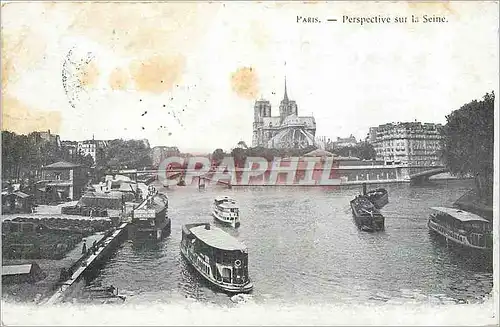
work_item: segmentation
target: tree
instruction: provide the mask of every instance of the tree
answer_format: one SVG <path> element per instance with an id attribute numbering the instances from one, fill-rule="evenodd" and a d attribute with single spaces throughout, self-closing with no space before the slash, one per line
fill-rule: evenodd
<path id="1" fill-rule="evenodd" d="M 494 92 L 490 94 L 486 94 L 481 101 L 474 100 L 464 105 L 459 109 L 454 111 L 446 117 L 447 123 L 442 130 L 443 140 L 443 145 L 442 158 L 452 174 L 461 176 L 468 175 L 473 175 L 475 178 L 477 190 L 480 197 L 485 202 L 492 203 L 494 162 L 493 164 L 494 142 Z"/>
<path id="2" fill-rule="evenodd" d="M 245 149 L 244 149 L 237 147 L 232 150 L 231 154 L 233 158 L 236 167 L 244 168 L 246 160 L 247 157 Z"/>
<path id="3" fill-rule="evenodd" d="M 365 141 L 366 142 L 361 142 L 357 144 L 358 156 L 359 158 L 365 160 L 374 160 L 376 157 L 376 152 L 372 144 L 369 143 Z"/>
<path id="4" fill-rule="evenodd" d="M 248 149 L 248 147 L 244 141 L 239 141 L 237 144 L 237 146 L 243 149 Z"/>
<path id="5" fill-rule="evenodd" d="M 221 148 L 217 148 L 212 154 L 212 159 L 216 165 L 220 164 L 226 155 L 226 153 Z"/>
<path id="6" fill-rule="evenodd" d="M 346 157 L 351 156 L 356 157 L 363 160 L 374 160 L 376 157 L 376 152 L 372 144 L 365 141 L 364 142 L 360 142 L 353 146 L 342 147 L 334 146 L 330 149 L 335 154 Z"/>
<path id="7" fill-rule="evenodd" d="M 101 169 L 106 168 L 135 168 L 148 167 L 152 165 L 152 161 L 149 147 L 146 146 L 142 140 L 128 140 L 116 139 L 108 142 L 108 146 L 104 150 L 104 152 L 98 153 L 97 160 Z"/>

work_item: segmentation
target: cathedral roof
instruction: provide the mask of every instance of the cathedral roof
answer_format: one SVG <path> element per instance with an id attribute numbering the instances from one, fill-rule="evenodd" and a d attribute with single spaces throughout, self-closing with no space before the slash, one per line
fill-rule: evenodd
<path id="1" fill-rule="evenodd" d="M 282 124 L 285 125 L 294 125 L 299 124 L 308 126 L 312 127 L 315 125 L 315 121 L 314 117 L 300 117 L 294 114 L 288 116 L 284 119 Z"/>

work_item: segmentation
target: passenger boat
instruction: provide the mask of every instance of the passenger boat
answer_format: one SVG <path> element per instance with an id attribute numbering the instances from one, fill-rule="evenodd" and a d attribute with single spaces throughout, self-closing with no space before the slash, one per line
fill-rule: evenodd
<path id="1" fill-rule="evenodd" d="M 383 216 L 370 200 L 367 196 L 359 195 L 350 202 L 353 216 L 358 227 L 363 231 L 367 231 L 371 232 L 384 230 L 384 223 L 385 219 Z"/>
<path id="2" fill-rule="evenodd" d="M 223 223 L 228 224 L 236 228 L 240 226 L 239 208 L 235 200 L 227 196 L 216 197 L 213 204 L 213 209 L 212 214 L 218 221 Z"/>
<path id="3" fill-rule="evenodd" d="M 433 213 L 429 216 L 428 225 L 429 230 L 443 237 L 448 241 L 451 241 L 466 248 L 481 250 L 491 250 L 493 241 L 492 236 L 492 227 L 491 222 L 475 214 L 454 208 L 440 207 L 432 207 Z"/>
<path id="4" fill-rule="evenodd" d="M 129 232 L 132 239 L 143 240 L 160 240 L 171 234 L 171 221 L 168 215 L 168 198 L 165 194 L 159 193 L 150 185 L 148 195 L 139 206 L 133 209 L 131 223 L 129 228 Z"/>
<path id="5" fill-rule="evenodd" d="M 182 226 L 182 238 L 180 249 L 183 256 L 198 272 L 203 277 L 209 282 L 219 288 L 229 293 L 248 293 L 254 288 L 248 274 L 248 252 L 246 246 L 233 237 L 222 230 L 212 226 L 208 223 L 195 223 Z"/>
<path id="6" fill-rule="evenodd" d="M 382 188 L 377 188 L 377 189 L 367 192 L 366 195 L 368 198 L 374 205 L 377 209 L 381 209 L 382 208 L 386 205 L 388 204 L 388 193 L 386 189 Z"/>

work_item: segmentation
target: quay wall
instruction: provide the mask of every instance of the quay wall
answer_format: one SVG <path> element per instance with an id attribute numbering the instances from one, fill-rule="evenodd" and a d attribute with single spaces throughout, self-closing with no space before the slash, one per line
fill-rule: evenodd
<path id="1" fill-rule="evenodd" d="M 79 283 L 84 277 L 91 276 L 93 272 L 99 268 L 112 254 L 113 252 L 127 236 L 127 223 L 123 223 L 118 228 L 109 230 L 96 244 L 95 250 L 90 246 L 86 253 L 82 255 L 82 257 L 69 268 L 69 273 L 67 278 L 61 281 L 56 284 L 57 289 L 55 293 L 46 303 L 51 304 L 57 303 L 63 301 Z"/>
<path id="2" fill-rule="evenodd" d="M 279 171 L 273 173 L 270 169 L 254 170 L 235 169 L 235 176 L 228 175 L 219 180 L 233 186 L 274 186 L 278 185 L 299 186 L 344 185 L 353 185 L 366 183 L 371 184 L 396 183 L 401 183 L 410 182 L 410 177 L 408 167 L 388 166 L 341 166 L 339 167 L 333 167 L 329 170 L 320 168 L 308 169 L 300 168 L 294 169 L 290 167 L 280 167 Z M 195 171 L 191 172 L 186 172 L 186 180 L 187 184 L 198 184 L 198 178 L 204 179 L 208 184 L 216 178 L 216 172 L 211 172 L 200 175 Z M 174 178 L 178 178 L 177 174 Z"/>
<path id="3" fill-rule="evenodd" d="M 335 163 L 321 162 L 309 166 L 304 162 L 300 161 L 296 163 L 287 162 L 278 167 L 270 164 L 266 167 L 260 167 L 254 163 L 252 169 L 238 167 L 223 171 L 204 171 L 200 169 L 178 170 L 167 170 L 165 174 L 158 175 L 168 178 L 166 182 L 162 181 L 164 185 L 175 185 L 173 182 L 183 179 L 187 186 L 200 183 L 210 184 L 214 183 L 235 186 L 274 186 L 278 185 L 295 186 L 351 185 L 370 184 L 403 183 L 411 182 L 411 177 L 418 174 L 431 171 L 445 167 L 439 166 L 434 167 L 424 166 L 388 165 L 373 164 L 368 165 L 350 164 L 339 165 Z M 431 179 L 457 179 L 449 174 L 445 177 L 427 176 Z"/>

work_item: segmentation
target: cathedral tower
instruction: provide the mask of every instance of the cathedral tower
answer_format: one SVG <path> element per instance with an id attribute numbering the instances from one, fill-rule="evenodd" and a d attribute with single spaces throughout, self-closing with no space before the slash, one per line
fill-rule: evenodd
<path id="1" fill-rule="evenodd" d="M 280 120 L 282 123 L 284 119 L 288 116 L 294 114 L 294 115 L 298 115 L 298 109 L 296 104 L 294 100 L 289 100 L 287 92 L 286 75 L 285 77 L 285 84 L 284 95 L 283 99 L 280 104 L 279 108 L 280 114 Z"/>

